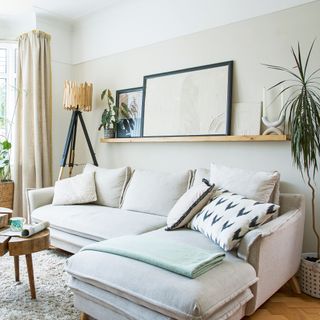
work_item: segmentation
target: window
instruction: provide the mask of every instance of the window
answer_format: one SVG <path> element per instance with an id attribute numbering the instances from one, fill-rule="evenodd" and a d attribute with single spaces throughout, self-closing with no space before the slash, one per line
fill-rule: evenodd
<path id="1" fill-rule="evenodd" d="M 0 135 L 7 136 L 10 126 L 16 103 L 16 98 L 17 94 L 16 89 L 16 74 L 17 64 L 16 60 L 17 54 L 17 47 L 16 43 L 6 43 L 0 42 Z"/>

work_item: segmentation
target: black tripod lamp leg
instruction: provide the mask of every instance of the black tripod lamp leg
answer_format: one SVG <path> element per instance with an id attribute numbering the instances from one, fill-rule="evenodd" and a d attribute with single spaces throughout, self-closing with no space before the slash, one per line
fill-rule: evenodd
<path id="1" fill-rule="evenodd" d="M 76 138 L 77 130 L 78 116 L 80 113 L 80 111 L 74 111 L 76 112 L 73 129 L 71 142 L 70 146 L 69 159 L 69 176 L 71 176 L 73 171 L 75 155 Z"/>
<path id="2" fill-rule="evenodd" d="M 76 115 L 75 111 L 73 111 L 68 131 L 66 140 L 62 157 L 60 163 L 60 170 L 58 178 L 58 180 L 60 180 L 62 176 L 64 167 L 65 167 L 69 150 L 72 137 L 73 130 L 74 126 L 75 118 L 76 120 Z"/>
<path id="3" fill-rule="evenodd" d="M 89 137 L 84 121 L 81 113 L 79 113 L 78 117 L 79 117 L 83 130 L 85 136 L 90 152 L 93 162 L 95 166 L 98 166 L 98 162 L 97 162 L 95 154 Z"/>

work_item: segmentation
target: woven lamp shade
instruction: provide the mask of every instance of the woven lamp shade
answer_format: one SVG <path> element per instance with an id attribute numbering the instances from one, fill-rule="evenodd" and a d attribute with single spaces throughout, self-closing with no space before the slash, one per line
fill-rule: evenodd
<path id="1" fill-rule="evenodd" d="M 92 110 L 92 93 L 93 87 L 92 83 L 86 83 L 88 82 L 78 84 L 73 81 L 65 81 L 64 91 L 63 104 L 64 109 L 71 110 L 75 110 L 84 111 L 88 112 Z"/>

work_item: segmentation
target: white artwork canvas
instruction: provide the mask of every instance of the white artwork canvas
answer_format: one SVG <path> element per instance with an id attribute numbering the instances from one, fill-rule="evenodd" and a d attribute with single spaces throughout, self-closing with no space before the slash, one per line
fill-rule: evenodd
<path id="1" fill-rule="evenodd" d="M 261 102 L 254 103 L 236 103 L 232 104 L 232 135 L 260 135 L 261 119 L 261 111 L 262 109 Z"/>
<path id="2" fill-rule="evenodd" d="M 228 122 L 230 118 L 228 103 L 231 98 L 231 94 L 229 89 L 229 64 L 217 67 L 202 69 L 188 72 L 170 73 L 145 77 L 144 121 L 143 130 L 143 136 L 175 136 L 198 135 L 221 135 L 228 134 Z"/>

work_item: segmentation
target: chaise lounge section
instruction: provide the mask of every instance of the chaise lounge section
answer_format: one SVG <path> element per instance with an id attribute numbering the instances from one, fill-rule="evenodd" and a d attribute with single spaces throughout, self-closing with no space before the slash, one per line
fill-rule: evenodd
<path id="1" fill-rule="evenodd" d="M 70 286 L 75 294 L 75 306 L 80 310 L 96 319 L 240 319 L 244 316 L 251 314 L 283 285 L 296 274 L 299 266 L 303 229 L 304 216 L 303 211 L 303 200 L 300 196 L 292 195 L 281 195 L 281 205 L 287 210 L 281 213 L 280 217 L 260 227 L 252 234 L 248 233 L 243 240 L 237 252 L 230 252 L 222 264 L 212 269 L 205 274 L 195 279 L 190 279 L 142 262 L 115 255 L 91 251 L 83 251 L 73 256 L 68 262 L 66 270 L 71 275 Z M 213 245 L 211 241 L 195 231 L 184 229 L 169 233 L 161 229 L 147 233 L 144 237 L 165 237 L 171 240 L 188 244 L 204 249 L 211 250 Z M 292 250 L 288 251 L 282 244 L 289 241 L 292 245 Z"/>

